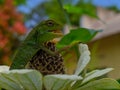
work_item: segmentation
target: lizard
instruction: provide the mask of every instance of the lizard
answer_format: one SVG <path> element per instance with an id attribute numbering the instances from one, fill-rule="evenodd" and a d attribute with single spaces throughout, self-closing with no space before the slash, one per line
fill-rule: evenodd
<path id="1" fill-rule="evenodd" d="M 63 60 L 62 56 L 58 53 L 55 53 L 56 51 L 55 43 L 52 40 L 55 38 L 62 37 L 63 35 L 64 34 L 57 32 L 61 30 L 61 25 L 56 22 L 52 20 L 46 20 L 39 23 L 36 27 L 35 26 L 24 40 L 16 52 L 13 57 L 13 61 L 10 67 L 10 71 L 12 69 L 25 69 L 23 68 L 35 69 L 39 71 L 43 74 L 45 75 L 48 74 L 52 74 L 56 73 L 57 74 L 61 73 L 65 73 L 64 69 Z M 54 67 L 54 71 L 53 69 Z"/>

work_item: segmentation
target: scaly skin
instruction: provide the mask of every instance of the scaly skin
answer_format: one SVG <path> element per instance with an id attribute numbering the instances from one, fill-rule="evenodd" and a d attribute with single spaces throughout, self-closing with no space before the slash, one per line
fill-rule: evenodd
<path id="1" fill-rule="evenodd" d="M 43 44 L 46 42 L 58 37 L 61 37 L 62 35 L 61 33 L 57 33 L 53 32 L 56 30 L 60 30 L 61 28 L 61 26 L 54 21 L 52 20 L 48 20 L 44 21 L 39 24 L 34 28 L 32 30 L 28 35 L 24 41 L 23 41 L 21 45 L 16 52 L 13 58 L 13 62 L 11 66 L 10 65 L 10 69 L 24 69 L 26 65 L 37 52 L 38 51 L 41 49 L 47 52 L 48 54 L 53 55 L 54 55 L 54 52 L 53 52 L 45 47 L 44 46 Z"/>
<path id="2" fill-rule="evenodd" d="M 30 62 L 28 62 L 27 66 L 25 67 L 29 69 L 33 69 L 37 70 L 44 75 L 55 74 L 64 74 L 65 72 L 64 64 L 63 59 L 63 58 L 59 53 L 53 56 L 44 51 L 45 50 L 40 49 L 31 59 Z M 51 40 L 51 41 L 46 42 L 44 43 L 44 47 L 45 47 L 50 50 L 54 52 L 56 52 L 56 50 L 57 50 L 55 46 L 55 42 Z"/>

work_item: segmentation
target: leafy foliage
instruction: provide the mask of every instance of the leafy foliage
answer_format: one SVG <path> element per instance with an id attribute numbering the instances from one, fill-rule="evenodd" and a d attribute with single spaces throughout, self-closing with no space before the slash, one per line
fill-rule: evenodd
<path id="1" fill-rule="evenodd" d="M 86 67 L 90 60 L 90 53 L 88 49 L 87 45 L 83 44 L 78 45 L 79 43 L 80 42 L 85 43 L 91 40 L 99 31 L 91 30 L 84 28 L 76 28 L 78 29 L 71 30 L 68 34 L 63 37 L 57 45 L 58 49 L 63 48 L 69 46 L 73 46 L 77 43 L 80 53 L 80 57 L 77 65 L 77 69 L 76 69 L 74 74 L 72 75 L 66 75 L 68 74 L 62 75 L 50 75 L 42 76 L 38 71 L 34 70 L 12 70 L 8 71 L 9 67 L 5 67 L 1 66 L 0 69 L 0 89 L 15 90 L 24 90 L 22 89 L 31 90 L 41 90 L 44 88 L 47 90 L 105 90 L 103 89 L 112 90 L 120 90 L 120 84 L 115 80 L 109 78 L 105 78 L 97 80 L 95 79 L 111 71 L 112 69 L 113 68 L 109 68 L 101 70 L 94 70 L 90 72 L 84 72 L 86 69 Z M 17 1 L 7 0 L 4 2 L 1 0 L 0 3 L 0 7 L 4 8 L 0 11 L 0 22 L 0 31 L 0 55 L 1 61 L 5 61 L 9 59 L 8 57 L 12 54 L 11 50 L 16 47 L 9 42 L 13 42 L 18 43 L 19 41 L 19 37 L 17 39 L 16 35 L 18 36 L 25 34 L 26 30 L 24 26 L 22 21 L 23 17 L 17 12 L 16 12 L 14 4 L 18 5 L 20 3 L 25 3 L 25 0 Z M 77 25 L 78 26 L 79 17 L 85 14 L 95 18 L 97 18 L 96 13 L 95 7 L 90 3 L 88 4 L 81 0 L 76 4 L 75 5 L 71 4 L 71 2 L 67 3 L 63 1 L 62 3 L 63 5 L 63 9 L 65 10 L 62 10 L 59 4 L 56 0 L 53 0 L 46 2 L 36 7 L 40 8 L 44 6 L 43 10 L 41 10 L 43 12 L 42 15 L 43 16 L 52 18 L 65 24 L 66 22 L 68 23 L 65 17 L 64 16 L 68 14 L 69 18 L 73 25 Z M 56 8 L 51 8 L 54 4 Z M 40 9 L 38 9 L 35 9 L 35 11 Z M 41 13 L 39 13 L 40 17 Z M 39 20 L 38 17 L 37 20 Z M 65 12 L 63 11 L 66 10 Z"/>
<path id="2" fill-rule="evenodd" d="M 20 38 L 20 36 L 26 33 L 26 29 L 23 23 L 23 18 L 22 14 L 18 13 L 16 10 L 16 8 L 14 4 L 13 0 L 4 0 L 4 2 L 2 2 L 2 0 L 1 1 L 2 3 L 0 4 L 0 8 L 3 8 L 1 9 L 0 10 L 0 64 L 10 64 L 11 60 L 10 62 L 10 57 L 15 49 L 19 44 Z"/>
<path id="3" fill-rule="evenodd" d="M 64 9 L 66 10 L 69 15 L 70 19 L 72 22 L 72 24 L 78 25 L 78 20 L 80 20 L 82 15 L 86 15 L 91 17 L 94 18 L 98 18 L 96 12 L 96 8 L 90 1 L 90 0 L 87 1 L 89 2 L 85 2 L 85 0 L 80 0 L 77 2 L 78 3 L 74 5 L 70 3 L 64 5 Z"/>
<path id="4" fill-rule="evenodd" d="M 71 89 L 74 90 L 119 90 L 120 88 L 120 84 L 116 81 L 112 79 L 105 78 L 103 79 L 92 81 L 81 87 L 79 87 L 76 89 Z"/>
<path id="5" fill-rule="evenodd" d="M 29 22 L 32 21 L 33 23 L 33 21 L 38 23 L 40 21 L 46 18 L 51 18 L 57 21 L 58 21 L 63 24 L 67 24 L 65 23 L 69 24 L 71 23 L 72 25 L 79 26 L 79 21 L 82 15 L 86 15 L 90 16 L 94 18 L 98 18 L 96 12 L 96 8 L 93 4 L 89 2 L 87 3 L 83 0 L 78 0 L 78 2 L 74 4 L 74 2 L 73 4 L 74 0 L 47 0 L 49 1 L 45 1 L 39 4 L 39 5 L 32 9 L 30 13 L 25 15 L 27 16 L 26 17 Z M 50 8 L 54 6 L 56 8 Z"/>
<path id="6" fill-rule="evenodd" d="M 0 88 L 3 88 L 7 90 L 24 90 L 22 89 L 29 90 L 43 90 L 44 87 L 44 90 L 105 90 L 103 89 L 112 90 L 119 90 L 120 88 L 120 84 L 115 80 L 108 78 L 102 78 L 104 79 L 90 81 L 90 80 L 105 74 L 112 70 L 113 69 L 109 68 L 102 70 L 96 70 L 89 73 L 85 73 L 85 76 L 87 77 L 82 76 L 82 75 L 81 71 L 82 71 L 84 70 L 86 66 L 90 60 L 90 58 L 85 58 L 88 57 L 89 57 L 90 53 L 88 49 L 87 45 L 83 44 L 80 44 L 81 52 L 82 59 L 78 59 L 83 61 L 83 63 L 78 63 L 78 66 L 76 72 L 78 72 L 76 75 L 76 73 L 73 75 L 68 75 L 66 74 L 62 75 L 58 74 L 54 75 L 50 75 L 42 76 L 38 71 L 34 70 L 29 70 L 25 69 L 21 70 L 10 70 L 9 72 L 9 67 L 5 66 L 0 66 Z M 79 69 L 82 67 L 80 66 L 84 66 L 85 67 L 81 70 Z M 82 82 L 86 81 L 84 80 L 87 80 L 86 84 Z M 79 60 L 78 62 L 80 62 Z M 86 62 L 87 60 L 88 62 Z M 80 70 L 80 72 L 79 71 Z"/>
<path id="7" fill-rule="evenodd" d="M 7 90 L 24 90 L 22 89 L 27 90 L 42 90 L 42 76 L 39 72 L 32 70 L 15 70 L 11 71 L 5 72 L 4 71 L 0 73 L 0 88 L 3 88 Z"/>
<path id="8" fill-rule="evenodd" d="M 69 33 L 62 38 L 57 44 L 58 49 L 59 48 L 62 48 L 66 46 L 72 45 L 73 44 L 82 42 L 83 43 L 89 42 L 100 30 L 92 30 L 84 28 L 76 28 L 78 29 L 74 29 L 69 32 L 71 33 Z"/>
<path id="9" fill-rule="evenodd" d="M 66 90 L 70 88 L 70 85 L 73 81 L 80 80 L 83 78 L 81 76 L 73 75 L 48 75 L 44 77 L 44 84 L 47 90 Z"/>

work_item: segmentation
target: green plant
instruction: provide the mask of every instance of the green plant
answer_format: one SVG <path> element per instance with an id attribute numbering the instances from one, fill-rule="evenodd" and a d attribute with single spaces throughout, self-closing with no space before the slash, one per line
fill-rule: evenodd
<path id="1" fill-rule="evenodd" d="M 86 44 L 81 44 L 84 43 L 85 43 L 91 40 L 99 31 L 92 30 L 84 28 L 79 28 L 71 30 L 71 32 L 64 36 L 57 45 L 56 45 L 58 49 L 60 49 L 64 48 L 65 50 L 70 48 L 76 45 L 78 45 L 79 50 L 80 52 L 80 56 L 78 62 L 77 67 L 74 74 L 72 75 L 64 74 L 60 74 L 48 75 L 44 76 L 39 72 L 35 70 L 22 69 L 20 70 L 9 70 L 9 67 L 7 66 L 0 66 L 0 89 L 3 90 L 3 89 L 8 90 L 43 90 L 44 88 L 47 90 L 120 90 L 120 85 L 116 80 L 109 78 L 105 78 L 99 79 L 97 78 L 103 75 L 104 75 L 114 69 L 110 68 L 108 68 L 100 70 L 94 70 L 89 72 L 85 71 L 87 70 L 87 66 L 90 61 L 90 52 Z M 48 11 L 50 17 L 53 18 L 54 18 L 59 21 L 62 20 L 65 24 L 65 20 L 60 18 L 64 18 L 62 17 L 56 17 L 58 16 L 57 14 L 59 13 L 64 15 L 62 16 L 66 16 L 66 21 L 70 26 L 70 21 L 67 14 L 71 15 L 71 19 L 72 23 L 75 23 L 77 19 L 78 20 L 80 15 L 86 14 L 93 17 L 98 18 L 96 15 L 95 11 L 95 7 L 90 4 L 87 5 L 82 2 L 83 0 L 79 1 L 81 2 L 80 5 L 78 3 L 76 6 L 68 4 L 62 6 L 61 0 L 58 0 L 60 5 L 61 5 L 61 11 L 59 10 L 54 10 L 55 8 L 49 8 L 53 10 Z M 82 4 L 84 8 L 80 8 L 80 7 Z M 63 11 L 66 10 L 67 12 L 67 13 Z M 51 7 L 51 5 L 47 5 L 49 6 Z M 54 4 L 55 2 L 55 0 L 54 0 Z M 4 3 L 2 2 L 0 2 L 0 3 Z M 16 5 L 18 4 L 16 3 L 15 3 Z M 53 11 L 54 13 L 51 12 Z M 25 0 L 21 0 L 23 1 Z"/>
<path id="2" fill-rule="evenodd" d="M 90 60 L 90 52 L 87 45 L 81 43 L 80 45 L 79 43 L 80 57 L 75 72 L 73 75 L 63 74 L 58 74 L 42 76 L 42 74 L 35 70 L 29 70 L 25 69 L 19 70 L 9 70 L 9 67 L 5 66 L 1 66 L 0 69 L 0 88 L 3 88 L 7 90 L 43 90 L 43 86 L 46 90 L 120 90 L 120 85 L 116 80 L 108 78 L 96 79 L 96 78 L 101 76 L 113 70 L 112 68 L 108 68 L 100 70 L 95 70 L 88 72 L 84 72 L 86 71 L 86 67 Z M 97 32 L 97 31 L 85 29 L 80 29 L 82 33 L 82 31 L 84 31 L 84 35 L 82 36 L 80 36 L 76 34 L 76 36 L 73 34 L 75 34 L 74 32 L 78 33 L 79 31 L 80 30 L 71 31 L 69 34 L 65 35 L 57 45 L 58 48 L 62 48 L 63 46 L 67 46 L 75 44 L 79 42 L 86 42 L 90 40 Z M 67 39 L 69 43 L 62 43 Z M 73 37 L 75 38 L 71 40 L 70 38 Z M 88 37 L 85 36 L 87 35 Z M 88 38 L 89 36 L 89 40 Z M 83 37 L 84 36 L 86 37 Z"/>

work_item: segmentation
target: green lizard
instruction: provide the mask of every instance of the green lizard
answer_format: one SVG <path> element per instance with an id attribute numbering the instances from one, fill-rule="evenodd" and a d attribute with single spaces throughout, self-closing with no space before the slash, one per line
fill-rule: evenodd
<path id="1" fill-rule="evenodd" d="M 32 30 L 25 39 L 22 43 L 21 45 L 16 52 L 13 58 L 13 62 L 11 66 L 10 65 L 10 69 L 23 69 L 36 53 L 40 50 L 42 50 L 48 53 L 49 55 L 54 56 L 55 54 L 55 53 L 44 46 L 44 43 L 51 40 L 55 38 L 61 37 L 62 35 L 61 33 L 57 33 L 56 31 L 61 29 L 61 25 L 59 25 L 59 24 L 52 20 L 47 20 L 45 21 L 44 21 L 39 24 L 34 28 Z"/>

